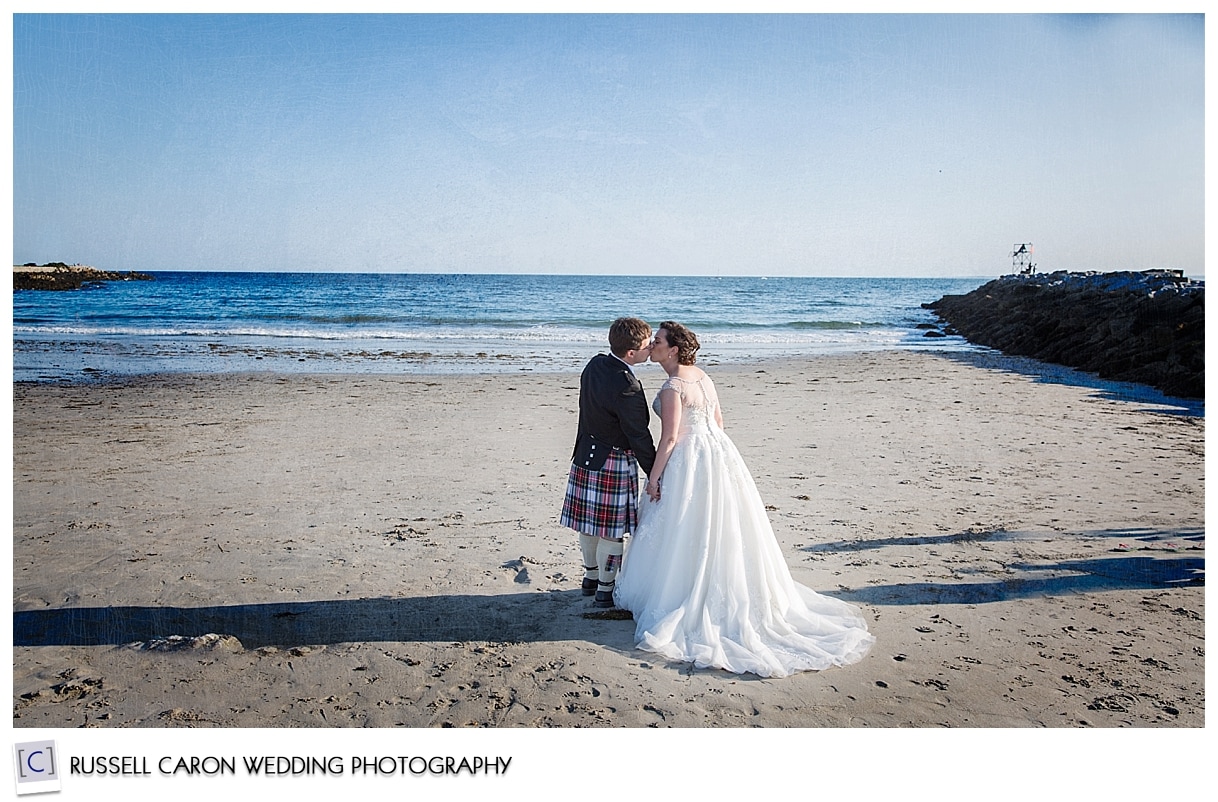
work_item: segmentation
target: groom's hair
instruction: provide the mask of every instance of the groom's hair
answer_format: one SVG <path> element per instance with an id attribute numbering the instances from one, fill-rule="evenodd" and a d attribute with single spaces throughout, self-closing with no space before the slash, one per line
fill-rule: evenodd
<path id="1" fill-rule="evenodd" d="M 614 320 L 610 327 L 608 339 L 612 352 L 619 357 L 623 357 L 628 351 L 638 349 L 640 344 L 650 338 L 652 333 L 650 325 L 641 319 L 633 317 L 625 317 Z"/>

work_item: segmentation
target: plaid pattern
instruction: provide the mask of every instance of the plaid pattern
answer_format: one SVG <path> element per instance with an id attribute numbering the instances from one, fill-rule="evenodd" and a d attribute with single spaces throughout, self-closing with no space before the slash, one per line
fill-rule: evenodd
<path id="1" fill-rule="evenodd" d="M 638 464 L 632 452 L 614 449 L 600 471 L 591 471 L 573 464 L 570 469 L 567 488 L 559 523 L 581 533 L 609 538 L 620 538 L 636 529 L 638 515 Z"/>

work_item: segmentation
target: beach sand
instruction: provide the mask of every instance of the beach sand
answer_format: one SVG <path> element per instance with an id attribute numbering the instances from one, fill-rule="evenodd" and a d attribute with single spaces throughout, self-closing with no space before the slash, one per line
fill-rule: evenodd
<path id="1" fill-rule="evenodd" d="M 857 665 L 773 680 L 673 664 L 634 649 L 632 621 L 589 617 L 575 535 L 557 524 L 576 421 L 578 376 L 543 374 L 429 376 L 179 375 L 84 385 L 14 386 L 14 727 L 1200 727 L 1204 725 L 1204 421 L 949 354 L 883 352 L 741 367 L 713 368 L 729 432 L 752 470 L 796 580 L 859 605 L 878 642 Z M 638 370 L 650 393 L 662 382 L 658 367 Z"/>

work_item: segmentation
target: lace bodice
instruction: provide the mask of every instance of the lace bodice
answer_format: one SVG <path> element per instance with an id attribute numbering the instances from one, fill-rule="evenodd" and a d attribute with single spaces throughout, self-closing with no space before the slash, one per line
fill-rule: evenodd
<path id="1" fill-rule="evenodd" d="M 698 379 L 685 379 L 675 376 L 669 377 L 660 388 L 653 401 L 653 408 L 657 415 L 661 414 L 661 396 L 664 391 L 671 389 L 677 393 L 681 401 L 682 409 L 679 433 L 684 433 L 694 428 L 710 426 L 715 422 L 715 410 L 718 404 L 717 394 L 710 377 L 703 373 Z"/>
<path id="2" fill-rule="evenodd" d="M 614 590 L 615 603 L 632 614 L 637 646 L 667 659 L 769 677 L 850 664 L 862 659 L 875 642 L 860 612 L 843 600 L 819 594 L 792 579 L 763 501 L 738 449 L 717 423 L 718 400 L 713 383 L 698 369 L 689 369 L 690 380 L 668 378 L 657 394 L 671 413 L 678 395 L 681 403 L 679 433 L 661 470 L 662 491 L 657 501 L 646 495 L 640 497 L 637 525 L 631 536 Z"/>

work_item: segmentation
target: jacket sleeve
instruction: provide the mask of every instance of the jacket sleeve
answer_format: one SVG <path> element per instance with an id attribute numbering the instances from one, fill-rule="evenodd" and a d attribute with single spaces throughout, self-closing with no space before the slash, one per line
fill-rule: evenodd
<path id="1" fill-rule="evenodd" d="M 649 476 L 656 457 L 654 442 L 648 426 L 650 415 L 642 385 L 632 373 L 623 370 L 622 375 L 623 385 L 618 397 L 618 416 L 621 428 L 640 466 Z"/>

